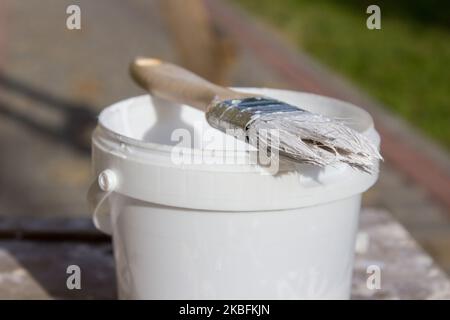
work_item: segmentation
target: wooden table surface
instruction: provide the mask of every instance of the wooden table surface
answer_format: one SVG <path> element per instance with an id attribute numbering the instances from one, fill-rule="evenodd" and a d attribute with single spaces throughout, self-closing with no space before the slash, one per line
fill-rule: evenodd
<path id="1" fill-rule="evenodd" d="M 30 221 L 5 219 L 0 221 L 0 298 L 7 299 L 116 299 L 115 271 L 111 245 L 108 238 L 96 232 L 88 219 L 52 220 L 36 220 Z M 356 249 L 355 267 L 352 286 L 352 298 L 357 299 L 450 299 L 450 282 L 448 278 L 425 252 L 417 244 L 402 226 L 385 211 L 372 209 L 362 209 L 360 228 Z M 82 290 L 68 290 L 66 286 L 66 267 L 72 264 L 80 265 L 81 270 Z M 381 289 L 371 289 L 367 288 L 368 267 L 376 265 L 381 269 Z M 11 237 L 23 238 L 19 240 Z"/>

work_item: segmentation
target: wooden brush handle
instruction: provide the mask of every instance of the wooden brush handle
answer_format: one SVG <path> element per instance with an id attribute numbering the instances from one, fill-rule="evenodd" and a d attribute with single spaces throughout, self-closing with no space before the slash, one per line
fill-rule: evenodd
<path id="1" fill-rule="evenodd" d="M 178 66 L 155 59 L 149 58 L 137 58 L 131 63 L 130 70 L 131 76 L 141 87 L 147 90 L 153 95 L 178 103 L 191 105 L 204 111 L 211 101 L 216 97 L 223 100 L 237 98 L 246 96 L 226 88 L 213 84 L 191 72 Z"/>

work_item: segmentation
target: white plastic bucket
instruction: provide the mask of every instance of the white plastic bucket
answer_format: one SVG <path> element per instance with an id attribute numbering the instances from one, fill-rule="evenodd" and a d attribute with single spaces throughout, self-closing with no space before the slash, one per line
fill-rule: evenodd
<path id="1" fill-rule="evenodd" d="M 344 164 L 322 169 L 313 166 L 288 164 L 282 166 L 276 175 L 267 174 L 261 167 L 246 163 L 217 163 L 216 158 L 223 155 L 223 149 L 228 149 L 229 136 L 222 145 L 215 143 L 203 147 L 201 163 L 174 163 L 171 136 L 173 129 L 182 127 L 190 130 L 200 123 L 200 127 L 207 128 L 203 113 L 187 106 L 174 105 L 148 96 L 141 96 L 119 102 L 103 110 L 93 137 L 93 168 L 97 179 L 93 182 L 89 194 L 96 226 L 113 237 L 119 294 L 120 299 L 347 299 L 350 295 L 355 240 L 362 193 L 375 183 L 377 176 L 359 172 Z M 372 119 L 364 110 L 342 101 L 311 94 L 283 90 L 247 88 L 243 90 L 273 97 L 315 112 L 350 119 L 353 126 L 379 145 L 379 137 L 373 126 Z M 239 147 L 231 150 L 236 159 L 248 157 L 248 152 Z M 196 155 L 202 150 L 188 147 L 184 151 Z M 214 135 L 226 136 L 214 130 Z"/>

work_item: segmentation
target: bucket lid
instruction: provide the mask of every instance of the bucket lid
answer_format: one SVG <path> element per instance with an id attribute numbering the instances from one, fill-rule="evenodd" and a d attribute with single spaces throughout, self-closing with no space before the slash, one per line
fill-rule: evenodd
<path id="1" fill-rule="evenodd" d="M 276 163 L 270 162 L 266 166 L 256 165 L 254 148 L 209 126 L 202 112 L 186 105 L 178 105 L 146 95 L 121 101 L 103 110 L 99 118 L 99 123 L 93 137 L 93 167 L 96 174 L 108 169 L 115 173 L 117 180 L 115 191 L 132 198 L 163 205 L 204 210 L 247 211 L 274 210 L 310 206 L 345 198 L 363 192 L 376 182 L 377 174 L 368 174 L 355 170 L 343 163 L 323 168 L 305 164 L 282 162 L 275 168 Z M 373 126 L 373 122 L 369 114 L 360 108 L 342 101 L 312 94 L 284 90 L 247 88 L 238 90 L 269 96 L 326 116 L 350 119 L 351 126 L 379 145 L 379 137 Z"/>

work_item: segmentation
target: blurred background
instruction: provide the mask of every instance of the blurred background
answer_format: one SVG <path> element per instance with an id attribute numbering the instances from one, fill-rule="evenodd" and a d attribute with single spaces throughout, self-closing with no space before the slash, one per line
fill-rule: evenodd
<path id="1" fill-rule="evenodd" d="M 374 117 L 382 139 L 384 161 L 379 183 L 365 195 L 363 206 L 386 209 L 401 223 L 446 272 L 450 273 L 450 72 L 450 46 L 449 1 L 411 1 L 253 0 L 98 0 L 94 1 L 56 0 L 0 0 L 0 218 L 3 223 L 21 218 L 39 218 L 52 219 L 90 217 L 86 202 L 86 192 L 93 178 L 90 174 L 90 135 L 96 124 L 96 117 L 103 108 L 119 100 L 143 93 L 129 78 L 127 68 L 132 58 L 139 55 L 151 56 L 178 63 L 219 84 L 238 86 L 271 87 L 308 91 L 347 100 L 366 108 Z M 367 6 L 376 3 L 381 9 L 381 30 L 369 30 L 366 26 Z M 67 7 L 74 4 L 81 8 L 81 30 L 66 28 Z M 4 227 L 2 236 L 9 234 Z"/>

